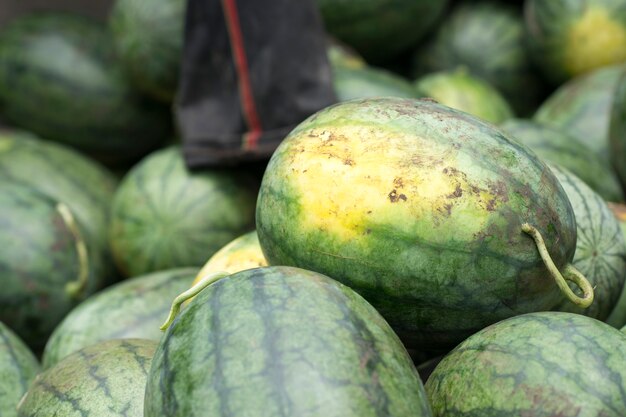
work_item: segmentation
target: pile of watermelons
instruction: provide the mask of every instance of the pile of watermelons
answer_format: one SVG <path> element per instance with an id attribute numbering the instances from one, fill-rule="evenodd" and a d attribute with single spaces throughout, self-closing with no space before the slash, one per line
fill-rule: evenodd
<path id="1" fill-rule="evenodd" d="M 626 412 L 626 301 L 626 4 L 626 0 L 454 0 L 317 0 L 329 36 L 328 55 L 339 102 L 309 117 L 287 136 L 262 172 L 254 165 L 191 172 L 185 166 L 172 113 L 183 41 L 184 0 L 115 0 L 106 23 L 59 11 L 17 17 L 0 29 L 0 118 L 7 124 L 0 133 L 0 416 L 10 417 L 625 417 Z"/>

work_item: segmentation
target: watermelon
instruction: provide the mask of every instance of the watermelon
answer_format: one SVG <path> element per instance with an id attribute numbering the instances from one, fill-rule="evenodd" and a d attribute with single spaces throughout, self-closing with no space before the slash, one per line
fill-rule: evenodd
<path id="1" fill-rule="evenodd" d="M 127 73 L 138 88 L 155 98 L 167 102 L 173 101 L 178 83 L 180 62 L 182 55 L 184 33 L 184 16 L 186 4 L 185 0 L 166 0 L 155 2 L 147 0 L 116 0 L 111 13 L 109 22 L 116 50 Z"/>
<path id="2" fill-rule="evenodd" d="M 135 159 L 157 147 L 171 134 L 171 116 L 168 107 L 153 104 L 137 95 L 132 89 L 115 58 L 111 40 L 104 27 L 97 22 L 71 14 L 42 13 L 17 18 L 0 32 L 0 103 L 3 118 L 44 138 L 68 144 L 109 163 L 120 163 Z"/>
<path id="3" fill-rule="evenodd" d="M 414 83 L 419 95 L 432 98 L 444 105 L 466 112 L 490 122 L 498 124 L 513 117 L 513 111 L 499 92 L 486 82 L 469 74 L 465 71 L 456 71 L 452 72 L 439 72 L 426 75 L 420 78 Z"/>
<path id="4" fill-rule="evenodd" d="M 48 341 L 43 356 L 43 365 L 46 370 L 68 355 L 85 347 L 106 340 L 128 338 L 138 338 L 159 341 L 162 335 L 158 327 L 166 317 L 172 300 L 189 287 L 198 269 L 192 268 L 182 268 L 153 273 L 129 279 L 94 295 L 72 310 L 55 330 Z"/>
<path id="5" fill-rule="evenodd" d="M 525 20 L 531 54 L 540 65 L 545 76 L 558 83 L 593 70 L 619 63 L 626 62 L 626 1 L 622 0 L 527 0 L 525 4 Z"/>
<path id="6" fill-rule="evenodd" d="M 621 76 L 614 91 L 613 102 L 611 109 L 609 127 L 609 140 L 610 158 L 613 166 L 620 179 L 622 184 L 626 184 L 626 70 Z"/>
<path id="7" fill-rule="evenodd" d="M 566 299 L 555 309 L 565 311 L 580 313 L 602 321 L 607 318 L 615 306 L 622 291 L 626 277 L 626 242 L 619 223 L 602 197 L 597 194 L 572 173 L 558 166 L 550 165 L 553 172 L 561 184 L 567 195 L 574 211 L 577 227 L 577 238 L 575 255 L 572 263 L 590 282 L 594 287 L 594 303 L 587 309 L 579 309 Z"/>
<path id="8" fill-rule="evenodd" d="M 626 325 L 626 284 L 612 312 L 606 320 L 606 322 L 616 328 L 620 328 Z M 619 223 L 625 240 L 626 240 L 626 205 L 612 203 L 608 203 L 609 206 Z"/>
<path id="9" fill-rule="evenodd" d="M 346 101 L 357 98 L 364 98 L 380 96 L 389 96 L 409 98 L 417 98 L 418 96 L 411 83 L 401 77 L 383 69 L 373 67 L 351 68 L 344 65 L 342 66 L 333 66 L 333 83 L 336 94 L 339 101 Z"/>
<path id="10" fill-rule="evenodd" d="M 118 339 L 103 342 L 83 349 L 67 357 L 53 367 L 39 375 L 18 407 L 18 417 L 62 416 L 71 417 L 143 417 L 143 404 L 146 379 L 156 347 L 157 342 L 140 339 Z"/>
<path id="11" fill-rule="evenodd" d="M 499 322 L 473 335 L 458 346 L 440 362 L 425 384 L 435 417 L 519 416 L 600 417 L 620 417 L 626 414 L 626 335 L 595 319 L 575 314 L 559 312 L 544 312 L 521 315 Z"/>
<path id="12" fill-rule="evenodd" d="M 523 19 L 520 12 L 508 2 L 476 1 L 476 2 L 459 2 L 438 28 L 433 37 L 417 49 L 413 57 L 415 77 L 438 71 L 451 71 L 460 67 L 465 68 L 473 75 L 481 78 L 498 89 L 513 107 L 516 113 L 524 115 L 531 113 L 539 103 L 543 90 L 542 82 L 535 73 L 526 45 Z"/>
<path id="13" fill-rule="evenodd" d="M 448 0 L 366 0 L 346 0 L 342 1 L 330 0 L 317 0 L 324 22 L 327 31 L 335 37 L 356 49 L 368 62 L 379 63 L 394 57 L 414 46 L 434 25 L 446 8 Z"/>
<path id="14" fill-rule="evenodd" d="M 560 298 L 559 290 L 548 273 L 536 245 L 537 235 L 532 228 L 539 230 L 557 269 L 569 271 L 576 244 L 576 225 L 570 202 L 555 176 L 535 155 L 492 125 L 470 115 L 427 100 L 380 98 L 343 102 L 316 113 L 296 127 L 273 154 L 262 181 L 256 212 L 257 235 L 269 265 L 291 265 L 323 273 L 353 288 L 377 308 L 403 340 L 407 348 L 440 349 L 450 347 L 489 324 L 517 314 L 554 307 Z M 560 288 L 573 295 L 565 283 L 555 273 Z M 588 299 L 582 303 L 588 305 L 592 295 L 587 284 Z"/>
<path id="15" fill-rule="evenodd" d="M 13 329 L 35 352 L 42 348 L 47 338 L 66 313 L 83 298 L 97 290 L 102 266 L 94 263 L 98 258 L 91 257 L 84 236 L 84 232 L 67 206 L 32 188 L 3 181 L 0 185 L 0 221 L 2 225 L 0 232 L 0 265 L 3 289 L 0 293 L 0 320 Z"/>
<path id="16" fill-rule="evenodd" d="M 39 363 L 33 354 L 19 337 L 0 321 L 0 409 L 3 417 L 17 417 L 17 405 L 19 401 L 26 392 L 29 386 L 39 371 Z"/>
<path id="17" fill-rule="evenodd" d="M 539 108 L 533 117 L 537 122 L 557 128 L 569 134 L 584 143 L 608 165 L 609 161 L 609 131 L 611 111 L 615 92 L 619 79 L 626 70 L 626 66 L 612 66 L 614 67 L 603 68 L 582 76 L 573 79 L 559 87 Z"/>
<path id="18" fill-rule="evenodd" d="M 400 417 L 431 416 L 421 382 L 408 354 L 389 326 L 372 306 L 350 289 L 320 274 L 291 267 L 266 267 L 239 272 L 215 282 L 197 295 L 167 331 L 158 348 L 151 367 L 146 390 L 144 417 L 265 416 L 340 417 L 391 416 Z"/>
<path id="19" fill-rule="evenodd" d="M 562 166 L 572 172 L 606 200 L 611 201 L 624 201 L 624 194 L 614 173 L 588 146 L 569 134 L 556 128 L 539 124 L 530 120 L 516 119 L 510 119 L 499 126 L 513 136 L 516 140 L 532 149 L 538 156 L 546 161 Z"/>
<path id="20" fill-rule="evenodd" d="M 332 67 L 342 67 L 355 69 L 367 67 L 367 63 L 358 53 L 348 46 L 341 42 L 330 37 L 328 41 L 327 51 L 328 59 Z"/>
<path id="21" fill-rule="evenodd" d="M 128 276 L 135 276 L 154 271 L 186 266 L 202 266 L 207 258 L 231 240 L 245 232 L 254 228 L 255 190 L 246 178 L 228 170 L 205 171 L 192 173 L 187 170 L 179 147 L 171 147 L 151 154 L 129 172 L 120 185 L 113 199 L 110 232 L 111 249 L 118 267 Z"/>

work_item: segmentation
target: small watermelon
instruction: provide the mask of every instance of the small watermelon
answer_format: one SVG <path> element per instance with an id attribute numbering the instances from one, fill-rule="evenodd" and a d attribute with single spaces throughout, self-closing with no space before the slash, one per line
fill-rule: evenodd
<path id="1" fill-rule="evenodd" d="M 337 97 L 341 101 L 346 101 L 357 98 L 364 98 L 382 96 L 387 96 L 411 98 L 417 98 L 418 96 L 411 83 L 399 76 L 385 70 L 372 67 L 354 68 L 349 68 L 345 66 L 333 66 L 333 83 Z"/>
<path id="2" fill-rule="evenodd" d="M 490 122 L 498 124 L 513 117 L 513 112 L 509 105 L 499 92 L 488 83 L 461 70 L 452 72 L 439 72 L 426 75 L 420 78 L 415 82 L 415 86 L 420 96 L 429 97 L 444 105 L 466 112 Z"/>
<path id="3" fill-rule="evenodd" d="M 518 119 L 512 119 L 501 124 L 501 128 L 509 133 L 519 142 L 529 147 L 540 157 L 546 161 L 559 165 L 569 170 L 582 180 L 595 191 L 608 201 L 624 201 L 624 195 L 614 172 L 586 145 L 564 131 L 528 120 Z"/>
<path id="4" fill-rule="evenodd" d="M 398 417 L 431 417 L 421 382 L 408 354 L 392 330 L 375 309 L 348 287 L 317 273 L 289 267 L 265 267 L 240 272 L 217 281 L 198 294 L 167 331 L 157 350 L 149 373 L 145 402 L 145 417 L 265 416 L 338 417 L 391 416 Z"/>
<path id="5" fill-rule="evenodd" d="M 138 338 L 159 341 L 162 334 L 158 328 L 166 317 L 173 298 L 188 289 L 197 271 L 194 267 L 157 272 L 133 278 L 108 288 L 89 298 L 70 312 L 52 334 L 46 345 L 43 356 L 43 367 L 49 368 L 70 354 L 90 345 L 106 340 L 128 338 Z"/>
<path id="6" fill-rule="evenodd" d="M 207 256 L 214 253 L 231 240 L 254 227 L 255 189 L 244 177 L 228 170 L 191 172 L 186 168 L 179 147 L 172 147 L 152 153 L 128 173 L 119 187 L 113 200 L 110 239 L 112 251 L 117 265 L 126 275 L 135 276 L 159 270 L 188 266 L 202 266 Z"/>
<path id="7" fill-rule="evenodd" d="M 140 339 L 120 339 L 103 342 L 79 351 L 67 357 L 53 367 L 38 376 L 18 407 L 18 417 L 62 416 L 67 417 L 143 417 L 143 407 L 146 379 L 157 344 L 153 341 Z"/>
<path id="8" fill-rule="evenodd" d="M 470 115 L 427 100 L 380 98 L 343 102 L 316 113 L 296 127 L 273 154 L 263 178 L 256 213 L 258 238 L 269 265 L 291 265 L 323 273 L 353 288 L 377 308 L 403 340 L 407 348 L 434 349 L 450 347 L 489 324 L 517 314 L 551 308 L 559 301 L 559 290 L 548 273 L 536 244 L 538 229 L 558 269 L 563 270 L 573 257 L 576 243 L 576 222 L 567 195 L 547 166 L 528 150 L 491 124 Z M 572 295 L 566 284 L 555 274 L 561 289 Z M 585 290 L 591 299 L 590 285 Z"/>
<path id="9" fill-rule="evenodd" d="M 626 335 L 595 319 L 575 314 L 559 312 L 542 312 L 513 317 L 483 329 L 463 342 L 441 361 L 427 381 L 426 388 L 435 417 L 503 417 L 507 416 L 612 417 L 624 417 L 626 411 Z"/>
<path id="10" fill-rule="evenodd" d="M 0 321 L 0 408 L 3 417 L 17 417 L 17 404 L 25 393 L 39 371 L 39 363 L 33 354 L 19 337 L 14 333 Z"/>

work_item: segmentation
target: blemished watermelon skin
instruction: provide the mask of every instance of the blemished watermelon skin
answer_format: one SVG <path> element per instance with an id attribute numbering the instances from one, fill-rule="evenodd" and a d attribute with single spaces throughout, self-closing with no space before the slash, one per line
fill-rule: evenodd
<path id="1" fill-rule="evenodd" d="M 231 416 L 370 417 L 379 416 L 412 417 L 431 416 L 421 382 L 408 354 L 389 326 L 373 307 L 352 290 L 318 273 L 289 267 L 267 267 L 243 271 L 218 280 L 198 294 L 168 329 L 155 354 L 146 389 L 145 417 L 178 417 Z"/>
<path id="2" fill-rule="evenodd" d="M 427 380 L 426 389 L 435 417 L 502 417 L 506 416 L 615 417 L 626 415 L 626 335 L 602 322 L 577 314 L 558 312 L 543 312 L 522 315 L 505 320 L 484 329 L 464 341 L 442 360 Z"/>
<path id="3" fill-rule="evenodd" d="M 180 268 L 145 275 L 126 280 L 102 291 L 89 298 L 72 310 L 57 327 L 47 342 L 42 361 L 45 369 L 52 367 L 61 360 L 74 352 L 93 344 L 107 340 L 129 338 L 138 338 L 159 341 L 162 335 L 159 327 L 167 316 L 172 300 L 181 293 L 189 288 L 197 272 L 197 268 Z"/>
<path id="4" fill-rule="evenodd" d="M 87 347 L 67 357 L 52 368 L 39 375 L 18 407 L 18 417 L 35 417 L 52 416 L 75 417 L 143 417 L 143 403 L 146 379 L 157 344 L 155 341 L 139 339 L 118 339 L 107 341 Z"/>
<path id="5" fill-rule="evenodd" d="M 543 162 L 496 127 L 473 116 L 427 100 L 380 98 L 344 102 L 316 113 L 293 130 L 272 156 L 264 175 L 257 204 L 256 223 L 260 243 L 269 265 L 290 265 L 323 273 L 353 288 L 377 308 L 410 349 L 440 349 L 451 347 L 481 328 L 512 315 L 554 307 L 559 298 L 557 287 L 548 276 L 533 240 L 521 229 L 525 222 L 540 228 L 550 253 L 559 269 L 572 260 L 575 251 L 576 227 L 571 205 L 558 181 Z"/>
<path id="6" fill-rule="evenodd" d="M 37 359 L 21 339 L 13 332 L 0 321 L 0 409 L 3 417 L 17 417 L 17 406 L 20 400 L 39 371 L 40 367 Z"/>
<path id="7" fill-rule="evenodd" d="M 158 147 L 170 136 L 172 120 L 168 107 L 155 104 L 137 94 L 131 87 L 115 57 L 110 37 L 104 26 L 97 22 L 72 14 L 40 13 L 15 19 L 0 32 L 0 94 L 1 114 L 7 121 L 47 139 L 65 143 L 108 163 L 119 164 L 132 161 Z"/>
<path id="8" fill-rule="evenodd" d="M 179 147 L 170 147 L 153 153 L 144 159 L 126 175 L 115 195 L 112 206 L 110 233 L 110 243 L 116 264 L 127 276 L 135 276 L 155 271 L 179 267 L 202 266 L 208 257 L 234 238 L 254 228 L 256 186 L 247 177 L 230 170 L 210 170 L 190 172 L 186 167 Z"/>

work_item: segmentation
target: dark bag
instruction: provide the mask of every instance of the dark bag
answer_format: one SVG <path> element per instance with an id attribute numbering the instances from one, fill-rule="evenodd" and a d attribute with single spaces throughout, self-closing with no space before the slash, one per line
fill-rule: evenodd
<path id="1" fill-rule="evenodd" d="M 326 52 L 326 37 L 314 0 L 189 0 L 187 9 L 184 52 L 177 108 L 177 116 L 182 134 L 185 159 L 190 168 L 232 165 L 240 162 L 267 159 L 283 139 L 297 124 L 316 111 L 336 101 L 332 86 L 331 73 Z"/>

